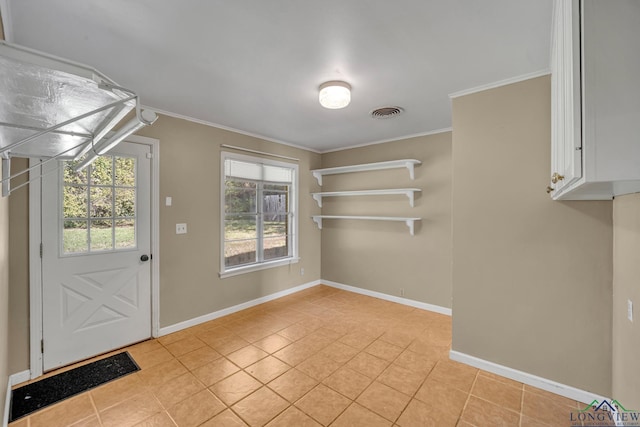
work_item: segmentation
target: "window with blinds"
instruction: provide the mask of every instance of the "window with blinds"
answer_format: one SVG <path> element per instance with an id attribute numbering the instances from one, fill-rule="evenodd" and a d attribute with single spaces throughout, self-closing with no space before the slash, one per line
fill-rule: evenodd
<path id="1" fill-rule="evenodd" d="M 261 158 L 227 153 L 223 153 L 222 164 L 222 245 L 221 276 L 284 264 L 297 260 L 297 175 L 298 169 L 297 165 Z"/>

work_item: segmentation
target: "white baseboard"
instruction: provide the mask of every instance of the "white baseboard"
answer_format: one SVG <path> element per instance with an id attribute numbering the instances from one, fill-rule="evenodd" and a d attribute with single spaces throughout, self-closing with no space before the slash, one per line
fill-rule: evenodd
<path id="1" fill-rule="evenodd" d="M 452 315 L 452 309 L 431 304 L 391 295 L 343 284 L 336 282 L 325 280 L 321 280 L 320 282 L 325 285 L 336 288 L 364 295 L 409 306 L 450 316 Z"/>
<path id="2" fill-rule="evenodd" d="M 21 372 L 13 374 L 8 377 L 6 394 L 5 401 L 4 412 L 2 422 L 2 427 L 7 427 L 8 425 L 10 404 L 11 400 L 12 386 L 16 385 L 29 380 L 30 378 L 30 370 L 26 370 Z"/>
<path id="3" fill-rule="evenodd" d="M 450 352 L 450 359 L 459 362 L 517 381 L 522 383 L 548 391 L 582 403 L 589 404 L 596 400 L 600 402 L 604 400 L 612 400 L 602 396 L 583 390 L 531 374 L 501 365 L 463 353 L 452 350 Z"/>
<path id="4" fill-rule="evenodd" d="M 163 336 L 209 321 L 264 303 L 298 292 L 323 283 L 321 280 L 317 280 L 265 296 L 204 315 L 185 321 L 169 326 L 160 328 L 158 336 Z"/>
<path id="5" fill-rule="evenodd" d="M 301 285 L 230 307 L 220 310 L 169 326 L 160 328 L 158 336 L 164 336 L 191 327 L 261 304 L 270 301 L 322 284 L 332 287 L 377 298 L 442 314 L 450 316 L 452 311 L 448 308 L 381 293 L 326 280 L 316 280 Z"/>

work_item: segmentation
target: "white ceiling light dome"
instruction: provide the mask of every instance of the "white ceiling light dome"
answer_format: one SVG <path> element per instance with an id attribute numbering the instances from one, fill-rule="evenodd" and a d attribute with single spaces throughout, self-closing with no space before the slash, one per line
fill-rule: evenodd
<path id="1" fill-rule="evenodd" d="M 324 83 L 320 86 L 319 97 L 319 102 L 324 108 L 331 109 L 340 109 L 346 107 L 351 102 L 351 87 L 348 83 L 341 81 L 329 81 Z"/>

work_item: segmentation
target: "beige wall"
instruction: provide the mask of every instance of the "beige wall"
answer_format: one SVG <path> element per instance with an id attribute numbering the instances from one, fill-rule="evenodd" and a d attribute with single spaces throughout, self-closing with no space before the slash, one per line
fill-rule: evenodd
<path id="1" fill-rule="evenodd" d="M 8 246 L 9 232 L 9 207 L 8 198 L 4 197 L 0 197 L 0 410 L 0 416 L 3 416 L 5 409 L 5 401 L 9 371 L 9 357 L 8 352 L 9 344 L 9 250 Z M 0 164 L 0 177 L 3 168 Z"/>
<path id="2" fill-rule="evenodd" d="M 160 140 L 160 287 L 160 326 L 165 327 L 305 283 L 320 279 L 320 232 L 310 218 L 313 213 L 320 213 L 309 193 L 311 184 L 310 169 L 320 167 L 320 155 L 243 135 L 162 115 L 152 127 L 143 130 L 139 134 Z M 227 144 L 299 158 L 300 263 L 222 279 L 218 279 L 220 247 L 220 144 Z M 16 279 L 11 285 L 12 308 L 11 313 L 11 373 L 29 369 L 28 290 L 28 249 L 25 244 L 28 240 L 28 205 L 25 191 L 23 196 L 20 191 L 11 195 L 12 221 L 11 231 L 12 249 L 16 249 L 16 256 L 12 258 L 12 277 Z M 175 223 L 188 223 L 188 235 L 175 235 Z M 163 206 L 166 195 L 173 197 L 173 206 Z M 304 277 L 299 274 L 302 267 L 305 271 Z"/>
<path id="3" fill-rule="evenodd" d="M 9 348 L 9 372 L 13 374 L 28 369 L 29 365 L 29 216 L 28 211 L 29 185 L 12 192 L 9 198 L 9 246 L 10 250 L 9 259 L 9 320 L 11 327 L 9 331 L 9 339 L 12 344 Z M 13 158 L 11 168 L 15 172 L 28 168 L 28 160 L 21 158 Z M 27 175 L 25 174 L 12 180 L 12 186 L 16 186 L 26 181 Z"/>
<path id="4" fill-rule="evenodd" d="M 612 397 L 621 402 L 625 408 L 640 408 L 640 329 L 638 325 L 640 321 L 640 193 L 616 197 L 613 204 L 614 238 L 613 259 L 613 358 Z M 634 318 L 632 323 L 627 318 L 627 300 L 634 301 Z"/>
<path id="5" fill-rule="evenodd" d="M 405 223 L 349 220 L 326 220 L 322 232 L 322 278 L 328 280 L 400 297 L 403 288 L 405 298 L 451 308 L 451 132 L 439 134 L 323 154 L 322 168 L 411 158 L 423 161 L 415 170 L 415 180 L 410 180 L 407 169 L 398 169 L 324 176 L 322 187 L 316 186 L 316 191 L 330 191 L 398 188 L 421 188 L 422 192 L 416 194 L 415 207 L 411 208 L 407 196 L 383 196 L 333 197 L 324 199 L 322 213 L 326 215 L 355 215 L 421 217 L 422 221 L 417 223 L 415 236 L 411 236 Z"/>
<path id="6" fill-rule="evenodd" d="M 546 76 L 453 99 L 453 350 L 608 397 L 611 390 L 612 203 L 607 201 L 569 202 L 553 202 L 545 192 L 550 174 L 550 78 Z"/>
<path id="7" fill-rule="evenodd" d="M 160 321 L 162 327 L 171 325 L 311 281 L 320 279 L 320 233 L 310 218 L 312 212 L 320 212 L 310 195 L 311 177 L 309 170 L 320 166 L 320 155 L 307 151 L 269 142 L 240 134 L 161 115 L 154 125 L 143 130 L 139 134 L 160 139 L 160 198 L 163 203 L 167 195 L 173 197 L 173 206 L 167 207 L 161 202 L 160 215 Z M 220 252 L 220 143 L 299 158 L 299 223 L 300 263 L 223 279 L 218 279 Z M 175 235 L 175 223 L 188 223 L 188 235 Z M 299 275 L 302 267 L 306 275 Z"/>

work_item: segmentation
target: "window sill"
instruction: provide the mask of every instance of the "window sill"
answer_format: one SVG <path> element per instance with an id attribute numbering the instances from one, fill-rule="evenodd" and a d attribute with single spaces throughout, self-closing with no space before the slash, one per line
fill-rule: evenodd
<path id="1" fill-rule="evenodd" d="M 281 259 L 263 263 L 250 265 L 236 268 L 226 271 L 218 273 L 221 279 L 238 275 L 257 271 L 282 266 L 298 263 L 300 259 L 299 257 L 293 257 L 291 258 Z"/>

